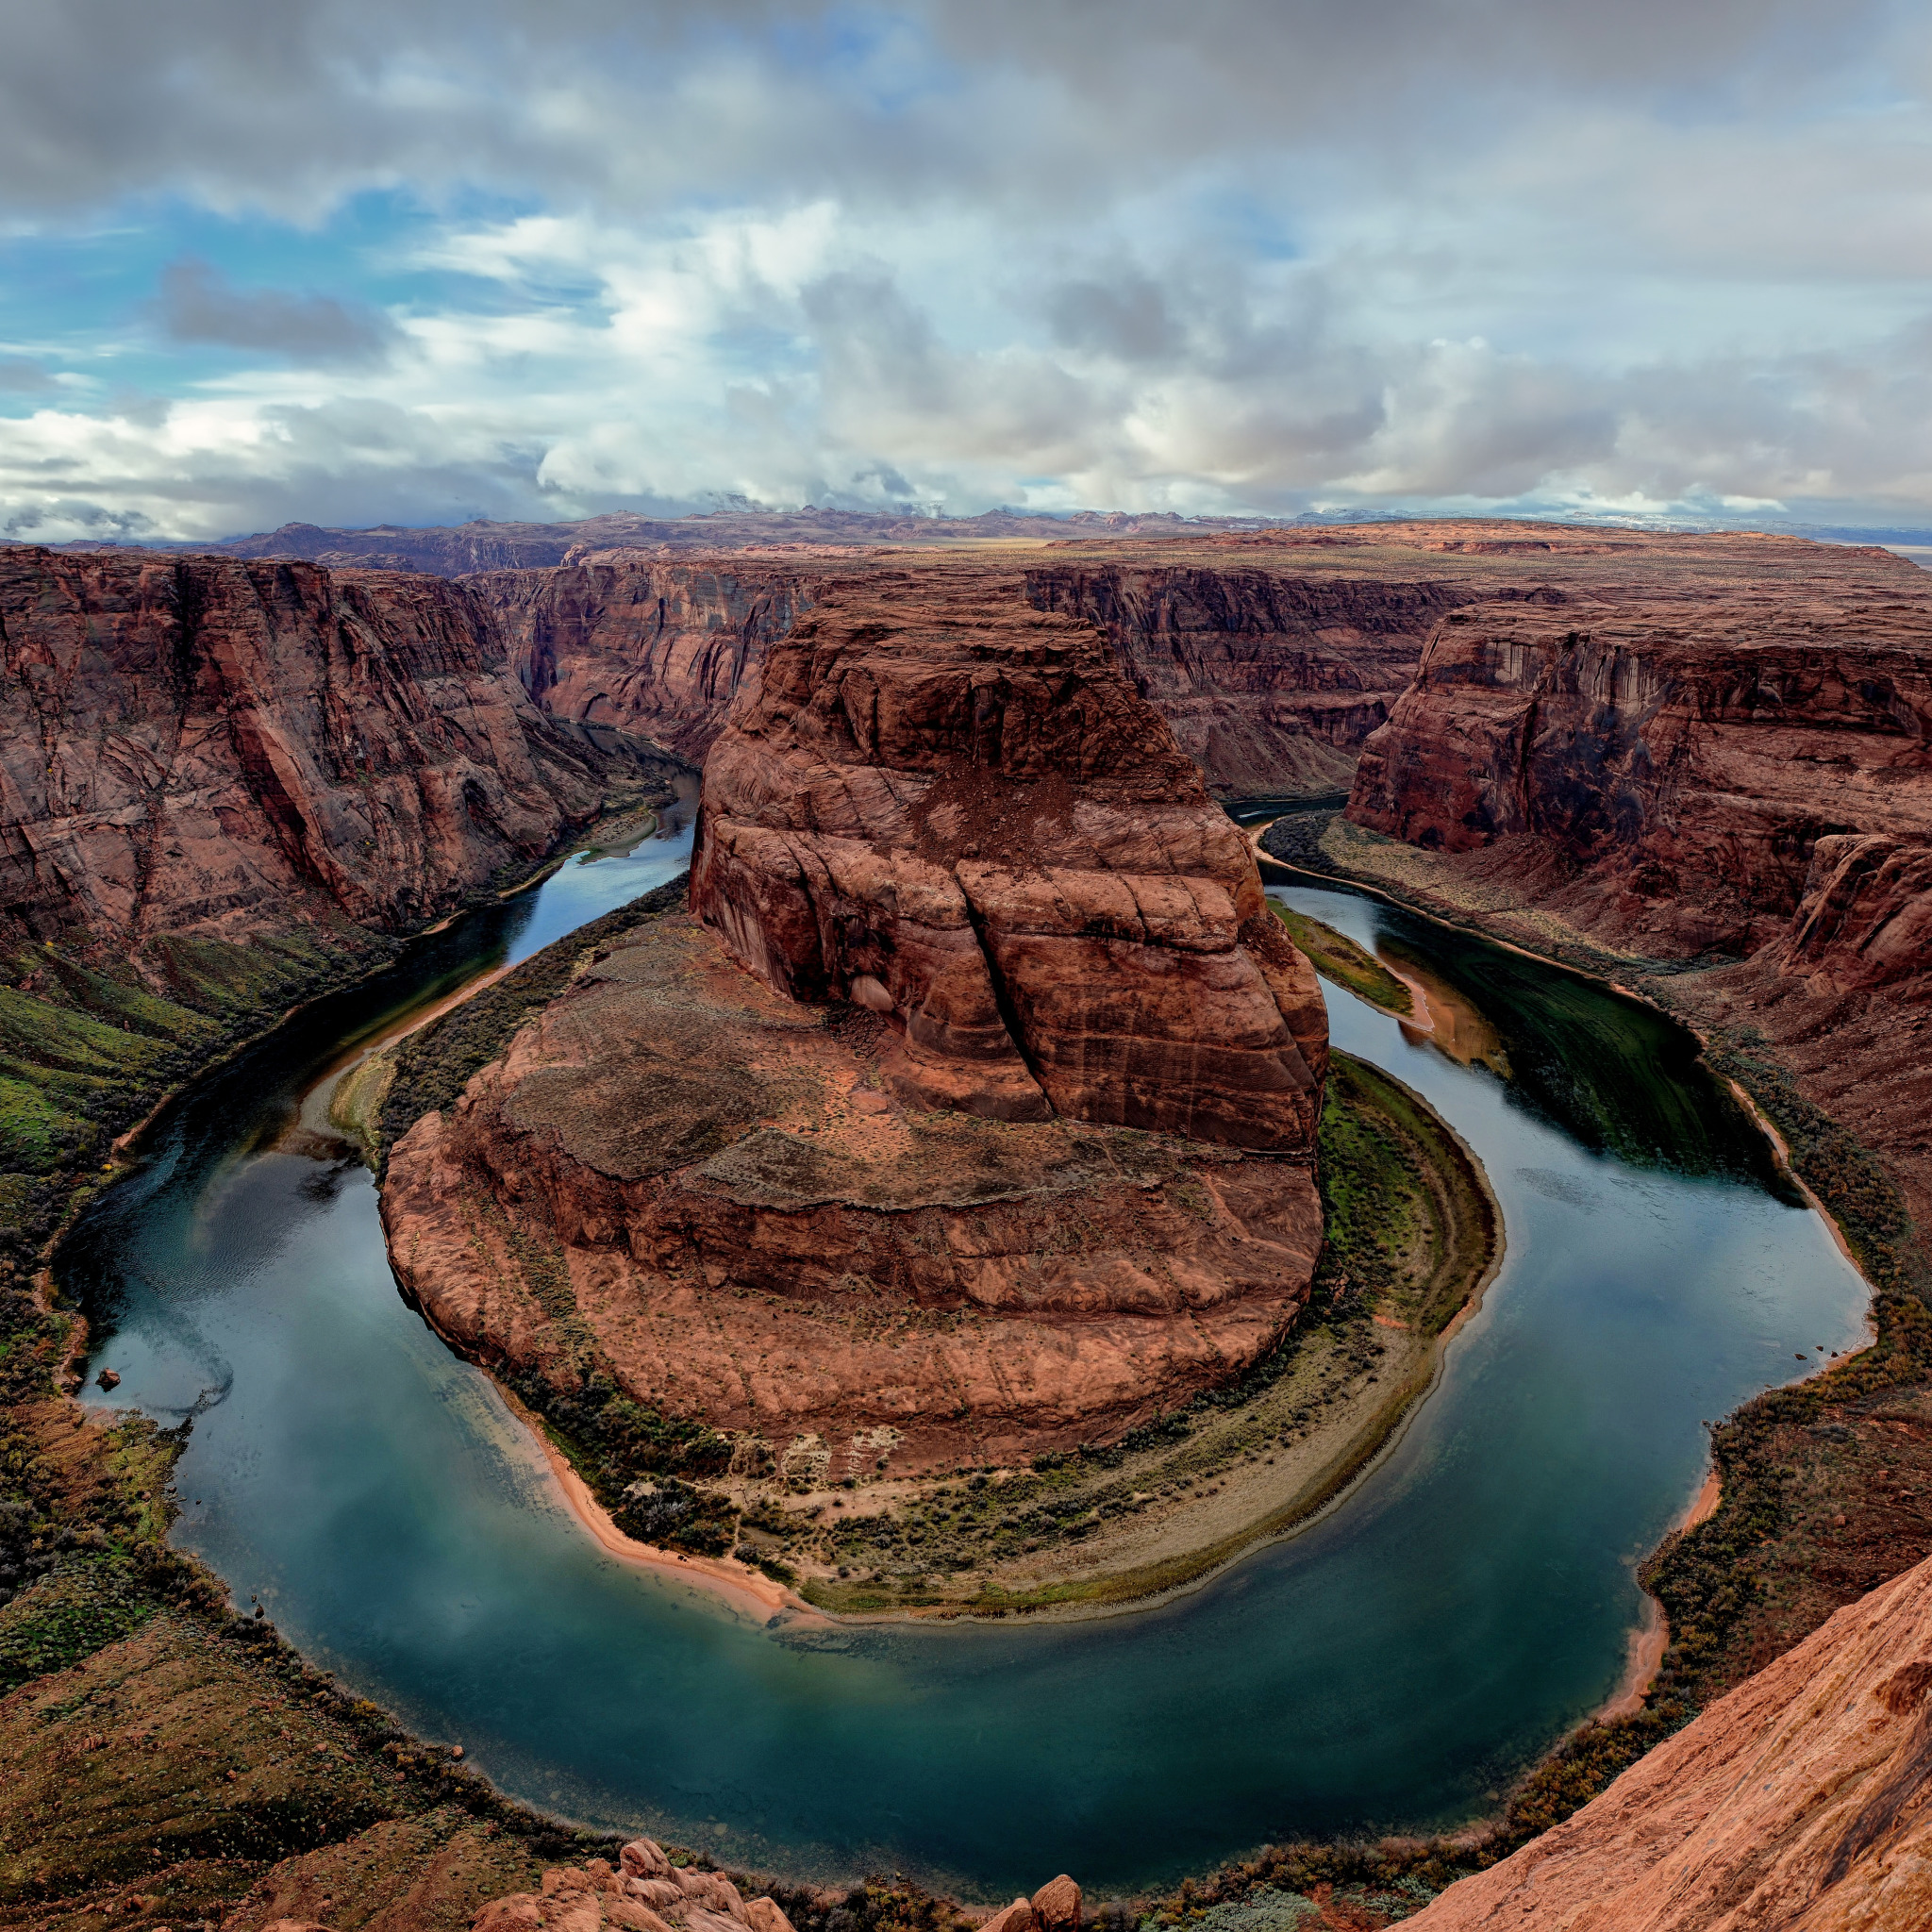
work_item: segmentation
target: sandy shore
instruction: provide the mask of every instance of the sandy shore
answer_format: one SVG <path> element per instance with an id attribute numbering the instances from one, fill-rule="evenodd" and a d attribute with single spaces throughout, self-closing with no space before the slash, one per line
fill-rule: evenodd
<path id="1" fill-rule="evenodd" d="M 539 1420 L 500 1384 L 495 1384 L 508 1407 L 525 1425 L 556 1479 L 565 1504 L 580 1524 L 606 1552 L 628 1563 L 674 1575 L 718 1595 L 734 1608 L 766 1622 L 774 1613 L 825 1625 L 833 1621 L 787 1588 L 755 1569 L 732 1559 L 690 1556 L 640 1542 L 623 1532 L 545 1431 Z"/>
<path id="2" fill-rule="evenodd" d="M 1624 1680 L 1617 1694 L 1595 1715 L 1600 1723 L 1638 1714 L 1657 1677 L 1669 1640 L 1669 1624 L 1657 1601 L 1646 1594 L 1646 1620 L 1629 1635 L 1629 1656 Z M 1699 1525 L 1713 1515 L 1723 1495 L 1718 1472 L 1711 1470 L 1684 1516 L 1673 1527 L 1669 1534 L 1680 1533 Z"/>

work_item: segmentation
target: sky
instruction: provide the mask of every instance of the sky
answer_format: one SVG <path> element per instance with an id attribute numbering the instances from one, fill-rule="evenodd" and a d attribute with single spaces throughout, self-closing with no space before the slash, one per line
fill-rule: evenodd
<path id="1" fill-rule="evenodd" d="M 631 0 L 0 0 L 0 535 L 16 541 L 210 539 L 275 526 L 680 513 L 730 500 L 974 513 L 996 507 L 1291 515 L 1384 510 L 1932 527 L 1932 8 L 1922 0 L 957 0 L 881 7 Z"/>

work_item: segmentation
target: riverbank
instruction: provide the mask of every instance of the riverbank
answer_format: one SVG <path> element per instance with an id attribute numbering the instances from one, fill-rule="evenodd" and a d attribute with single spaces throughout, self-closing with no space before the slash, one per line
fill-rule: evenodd
<path id="1" fill-rule="evenodd" d="M 1658 1612 L 1633 1655 L 1632 1677 L 1600 1718 L 1571 1736 L 1520 1790 L 1495 1843 L 1510 1849 L 1574 1809 L 1707 1703 L 1809 1634 L 1836 1609 L 1932 1553 L 1932 1319 L 1925 1303 L 1926 1259 L 1908 1208 L 1881 1160 L 1801 1096 L 1794 1077 L 1743 1011 L 1729 1010 L 1722 986 L 1740 969 L 1611 953 L 1561 921 L 1524 906 L 1493 882 L 1463 879 L 1440 860 L 1347 824 L 1308 815 L 1283 822 L 1287 836 L 1256 849 L 1284 874 L 1347 887 L 1596 982 L 1661 1011 L 1694 1034 L 1712 1071 L 1764 1135 L 1774 1158 L 1872 1290 L 1870 1346 L 1825 1358 L 1802 1381 L 1765 1391 L 1712 1428 L 1712 1469 L 1690 1511 L 1641 1567 L 1640 1577 Z"/>

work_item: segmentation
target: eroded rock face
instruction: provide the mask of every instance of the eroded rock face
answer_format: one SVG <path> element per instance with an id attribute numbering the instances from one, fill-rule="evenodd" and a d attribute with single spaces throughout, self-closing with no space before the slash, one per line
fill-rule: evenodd
<path id="1" fill-rule="evenodd" d="M 512 645 L 517 675 L 534 701 L 552 716 L 647 739 L 694 764 L 702 763 L 732 701 L 774 638 L 785 635 L 810 596 L 800 571 L 749 562 L 682 564 L 617 551 L 548 571 L 512 570 L 474 576 L 466 583 L 495 613 Z"/>
<path id="2" fill-rule="evenodd" d="M 1801 1925 L 1811 1932 L 1915 1932 L 1932 1922 L 1932 1815 L 1923 1804 L 1927 1763 L 1932 1761 L 1932 1562 L 1924 1563 L 1871 1592 L 1711 1707 L 1568 1820 L 1490 1871 L 1459 1881 L 1407 1924 L 1424 1932 L 1510 1924 L 1552 1932 L 1742 1932 L 1743 1927 Z"/>
<path id="3" fill-rule="evenodd" d="M 1472 591 L 1460 580 L 1391 581 L 1345 576 L 1315 577 L 1285 568 L 1124 565 L 1070 562 L 1028 571 L 1025 593 L 1037 608 L 1090 619 L 1108 633 L 1137 691 L 1158 708 L 1216 794 L 1236 798 L 1347 791 L 1361 745 L 1412 679 L 1427 635 L 1443 613 L 1469 600 Z"/>
<path id="4" fill-rule="evenodd" d="M 979 577 L 925 573 L 897 582 L 884 575 L 822 586 L 814 611 L 770 649 L 760 685 L 741 701 L 708 761 L 691 904 L 741 960 L 775 990 L 797 1001 L 851 1000 L 888 1020 L 887 1084 L 907 1100 L 1011 1121 L 1080 1119 L 1283 1153 L 1311 1148 L 1325 1062 L 1325 1020 L 1312 973 L 1267 917 L 1254 859 L 1152 708 L 1130 689 L 1105 641 L 1089 624 L 1032 609 Z"/>
<path id="5" fill-rule="evenodd" d="M 1326 1060 L 1325 1017 L 1312 973 L 1264 911 L 1252 855 L 1091 626 L 984 592 L 984 578 L 822 582 L 810 612 L 774 644 L 708 762 L 689 912 L 658 916 L 608 948 L 442 1112 L 426 1114 L 393 1145 L 382 1201 L 394 1265 L 435 1324 L 474 1356 L 536 1364 L 561 1383 L 578 1374 L 559 1293 L 634 1398 L 746 1438 L 758 1465 L 810 1483 L 994 1461 L 1115 1435 L 1237 1373 L 1274 1344 L 1305 1305 L 1322 1237 L 1311 1159 Z"/>
<path id="6" fill-rule="evenodd" d="M 1431 638 L 1417 680 L 1365 747 L 1347 814 L 1358 825 L 1451 854 L 1517 841 L 1566 869 L 1546 896 L 1572 920 L 1639 950 L 1663 954 L 1753 950 L 1790 932 L 1798 955 L 1827 973 L 1901 976 L 1919 930 L 1907 903 L 1932 829 L 1932 598 L 1916 572 L 1890 601 L 1793 590 L 1654 601 L 1562 593 L 1451 612 Z M 1887 841 L 1851 851 L 1847 834 Z"/>
<path id="7" fill-rule="evenodd" d="M 125 954 L 158 932 L 242 938 L 331 915 L 387 930 L 408 930 L 455 908 L 503 866 L 537 859 L 566 828 L 593 815 L 602 792 L 595 762 L 562 740 L 523 694 L 489 614 L 470 593 L 438 579 L 329 573 L 308 564 L 0 549 L 0 919 L 32 938 L 71 938 L 76 928 Z"/>
<path id="8" fill-rule="evenodd" d="M 500 1897 L 482 1907 L 472 1921 L 473 1932 L 792 1932 L 791 1923 L 775 1901 L 763 1895 L 746 1899 L 724 1874 L 673 1865 L 656 1842 L 641 1839 L 625 1845 L 615 1870 L 606 1859 L 591 1859 L 584 1866 L 553 1868 L 544 1872 L 541 1890 Z"/>
<path id="9" fill-rule="evenodd" d="M 469 1085 L 454 1109 L 423 1117 L 391 1149 L 381 1203 L 394 1266 L 437 1327 L 484 1361 L 509 1359 L 575 1382 L 576 1340 L 556 1318 L 559 1291 L 621 1383 L 640 1401 L 764 1441 L 789 1475 L 818 1483 L 1008 1457 L 1105 1438 L 1226 1377 L 1273 1345 L 1304 1306 L 1320 1243 L 1320 1207 L 1307 1165 L 1050 1116 L 1020 1122 L 929 1108 L 906 1096 L 888 1024 L 861 1008 L 799 1004 L 751 976 L 689 914 L 670 913 L 617 941 Z"/>

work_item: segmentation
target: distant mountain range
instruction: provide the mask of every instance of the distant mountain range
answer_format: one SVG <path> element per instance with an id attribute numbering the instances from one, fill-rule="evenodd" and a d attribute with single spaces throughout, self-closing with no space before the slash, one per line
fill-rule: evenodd
<path id="1" fill-rule="evenodd" d="M 629 548 L 669 557 L 738 550 L 818 552 L 910 546 L 929 548 L 1001 540 L 1070 541 L 1083 538 L 1184 537 L 1347 524 L 1427 521 L 1408 513 L 1354 510 L 1272 517 L 1184 517 L 1177 514 L 1084 511 L 1053 515 L 1001 508 L 968 518 L 830 508 L 774 509 L 746 506 L 663 520 L 619 512 L 559 523 L 473 521 L 459 526 L 332 528 L 302 523 L 215 542 L 161 542 L 134 545 L 82 541 L 46 546 L 68 551 L 141 548 L 247 558 L 292 558 L 336 567 L 413 571 L 452 577 L 490 570 L 545 568 L 566 562 L 575 553 Z M 1838 526 L 1769 521 L 1753 527 L 1820 541 L 1932 549 L 1932 529 Z M 1656 522 L 1626 517 L 1602 517 L 1591 523 L 1670 532 L 1723 531 L 1735 526 L 1702 521 Z M 1579 518 L 1518 518 L 1493 521 L 1578 524 Z"/>
<path id="2" fill-rule="evenodd" d="M 298 524 L 206 547 L 219 554 L 248 558 L 293 557 L 335 566 L 411 570 L 452 575 L 496 569 L 547 567 L 564 562 L 573 553 L 625 548 L 672 555 L 749 549 L 932 547 L 1001 539 L 1069 539 L 1083 536 L 1177 535 L 1265 529 L 1276 520 L 1258 518 L 1184 518 L 1172 513 L 1142 514 L 1083 512 L 1059 517 L 997 509 L 971 519 L 808 508 L 799 510 L 729 509 L 662 520 L 618 512 L 558 524 L 474 522 L 453 528 L 410 529 L 390 525 L 352 531 Z"/>

